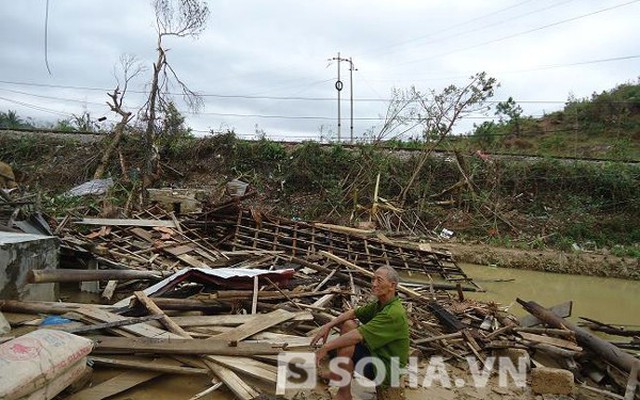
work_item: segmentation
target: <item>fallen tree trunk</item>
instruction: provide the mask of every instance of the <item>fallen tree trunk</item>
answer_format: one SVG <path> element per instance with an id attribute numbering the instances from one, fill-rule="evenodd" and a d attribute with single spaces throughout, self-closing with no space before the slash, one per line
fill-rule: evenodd
<path id="1" fill-rule="evenodd" d="M 582 346 L 588 349 L 601 357 L 608 362 L 628 373 L 632 371 L 633 365 L 640 362 L 640 360 L 625 352 L 619 348 L 587 331 L 576 326 L 551 312 L 540 305 L 532 301 L 525 301 L 518 298 L 517 301 L 527 311 L 546 324 L 561 329 L 565 328 L 575 332 L 577 342 Z M 640 379 L 640 370 L 637 375 Z"/>

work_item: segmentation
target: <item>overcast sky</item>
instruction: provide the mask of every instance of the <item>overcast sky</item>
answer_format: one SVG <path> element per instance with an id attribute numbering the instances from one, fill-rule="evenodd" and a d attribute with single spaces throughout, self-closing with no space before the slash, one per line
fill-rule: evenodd
<path id="1" fill-rule="evenodd" d="M 485 71 L 502 83 L 493 99 L 498 102 L 512 96 L 530 116 L 561 109 L 570 93 L 580 98 L 629 82 L 636 82 L 640 74 L 639 28 L 640 0 L 392 0 L 295 0 L 209 0 L 211 14 L 205 31 L 196 39 L 184 38 L 167 40 L 168 60 L 180 77 L 191 89 L 204 95 L 205 108 L 198 114 L 193 114 L 179 101 L 179 108 L 187 117 L 188 125 L 198 132 L 233 129 L 242 137 L 253 137 L 257 128 L 273 138 L 312 139 L 337 134 L 337 63 L 328 61 L 340 51 L 343 58 L 351 57 L 357 70 L 353 73 L 355 137 L 379 126 L 393 88 L 441 89 L 450 84 L 464 85 L 475 72 Z M 49 0 L 48 59 L 51 75 L 45 63 L 45 0 L 2 1 L 0 32 L 0 111 L 14 110 L 23 117 L 54 121 L 89 111 L 94 119 L 105 115 L 110 122 L 117 119 L 105 104 L 107 91 L 115 88 L 114 68 L 122 54 L 134 55 L 149 69 L 132 82 L 130 90 L 143 92 L 149 85 L 151 65 L 155 59 L 156 36 L 154 12 L 150 0 Z M 342 92 L 342 138 L 349 138 L 349 63 L 340 64 L 345 88 Z M 133 111 L 145 102 L 141 94 L 129 93 L 124 104 Z M 481 114 L 457 126 L 457 133 L 468 131 L 473 123 L 483 122 Z"/>

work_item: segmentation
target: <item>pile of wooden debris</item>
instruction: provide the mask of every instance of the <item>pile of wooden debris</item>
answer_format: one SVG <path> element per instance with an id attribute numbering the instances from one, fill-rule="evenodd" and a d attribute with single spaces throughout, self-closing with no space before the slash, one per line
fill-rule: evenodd
<path id="1" fill-rule="evenodd" d="M 14 330 L 0 338 L 7 351 L 18 337 L 36 326 L 91 338 L 93 347 L 86 361 L 95 368 L 113 368 L 127 370 L 105 381 L 92 383 L 90 368 L 73 374 L 77 382 L 64 392 L 73 400 L 108 398 L 167 373 L 209 376 L 210 387 L 195 398 L 224 385 L 239 398 L 248 400 L 277 392 L 277 354 L 289 351 L 313 352 L 310 342 L 319 327 L 345 310 L 365 303 L 370 297 L 370 281 L 376 268 L 387 265 L 395 268 L 403 278 L 399 290 L 410 318 L 411 346 L 414 356 L 440 355 L 453 361 L 472 356 L 484 364 L 493 353 L 517 348 L 541 372 L 543 364 L 535 356 L 542 354 L 552 358 L 553 364 L 569 371 L 571 383 L 588 381 L 599 393 L 624 392 L 628 378 L 638 374 L 638 358 L 531 303 L 521 302 L 536 318 L 521 322 L 496 305 L 466 299 L 464 292 L 481 290 L 454 261 L 450 254 L 435 252 L 421 244 L 397 243 L 382 235 L 353 228 L 280 219 L 242 208 L 235 202 L 225 203 L 196 214 L 178 217 L 155 206 L 126 219 L 65 218 L 51 228 L 62 241 L 62 270 L 33 270 L 28 276 L 32 284 L 47 282 L 95 282 L 91 290 L 99 293 L 103 304 L 0 300 L 0 310 L 5 312 Z M 32 391 L 71 378 L 58 376 L 35 376 Z M 51 315 L 59 316 L 57 323 L 42 325 Z M 551 328 L 531 326 L 543 323 Z M 20 316 L 38 314 L 39 318 Z"/>

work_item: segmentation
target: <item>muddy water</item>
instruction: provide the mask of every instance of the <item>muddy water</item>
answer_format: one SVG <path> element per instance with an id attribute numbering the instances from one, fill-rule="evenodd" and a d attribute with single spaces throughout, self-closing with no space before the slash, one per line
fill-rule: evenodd
<path id="1" fill-rule="evenodd" d="M 532 300 L 547 307 L 567 301 L 573 300 L 573 311 L 571 320 L 576 321 L 578 316 L 586 317 L 607 323 L 640 327 L 640 281 L 632 281 L 610 278 L 593 277 L 561 274 L 466 264 L 460 264 L 464 272 L 488 292 L 484 293 L 464 293 L 470 298 L 496 301 L 506 306 L 514 302 L 509 311 L 515 315 L 522 316 L 528 314 L 514 300 L 518 297 L 524 300 Z M 514 282 L 490 282 L 499 279 L 514 279 Z"/>

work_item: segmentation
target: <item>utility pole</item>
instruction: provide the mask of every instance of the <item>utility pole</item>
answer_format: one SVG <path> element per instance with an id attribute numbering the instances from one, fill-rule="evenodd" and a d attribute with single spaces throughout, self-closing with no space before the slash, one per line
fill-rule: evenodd
<path id="1" fill-rule="evenodd" d="M 337 73 L 338 71 L 337 80 L 335 83 L 335 87 L 338 93 L 338 131 L 338 142 L 341 142 L 341 92 L 343 88 L 343 82 L 341 81 L 340 68 L 340 64 L 342 61 L 349 62 L 350 66 L 349 70 L 350 72 L 350 112 L 351 110 L 350 119 L 350 140 L 353 144 L 353 71 L 358 69 L 355 69 L 351 58 L 340 58 L 340 53 L 339 51 L 337 57 L 334 57 L 328 60 L 331 61 L 337 61 Z"/>
<path id="2" fill-rule="evenodd" d="M 335 83 L 335 87 L 337 91 L 338 109 L 337 130 L 338 138 L 338 142 L 341 143 L 341 92 L 343 88 L 343 84 L 340 78 L 340 65 L 341 61 L 348 61 L 340 57 L 340 52 L 338 52 L 337 56 L 328 60 L 331 61 L 337 61 L 337 80 Z"/>
<path id="3" fill-rule="evenodd" d="M 350 70 L 350 143 L 352 144 L 354 143 L 353 126 L 353 70 L 358 71 L 354 67 L 351 56 L 349 59 L 350 67 L 349 72 Z"/>

